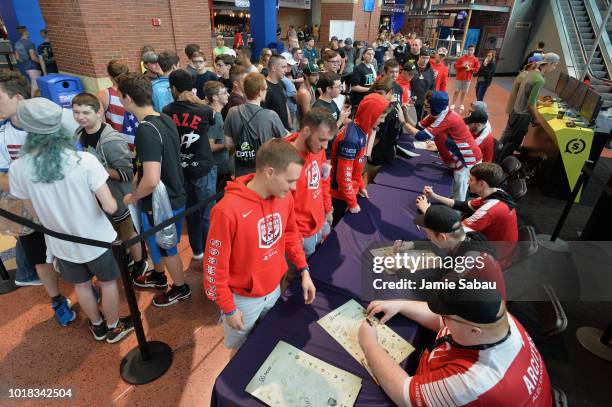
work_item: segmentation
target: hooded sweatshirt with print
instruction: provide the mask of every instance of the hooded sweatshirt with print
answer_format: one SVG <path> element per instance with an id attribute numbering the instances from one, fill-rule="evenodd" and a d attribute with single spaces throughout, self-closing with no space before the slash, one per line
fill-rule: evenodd
<path id="1" fill-rule="evenodd" d="M 296 221 L 299 230 L 302 237 L 308 237 L 313 235 L 319 231 L 323 226 L 325 221 L 325 214 L 332 212 L 332 207 L 330 191 L 330 164 L 326 163 L 325 148 L 318 153 L 306 152 L 308 153 L 299 152 L 304 162 L 299 180 L 297 182 L 296 189 L 292 192 L 294 199 L 294 206 Z M 293 142 L 298 138 L 298 133 L 294 133 L 285 139 L 289 142 Z"/>
<path id="2" fill-rule="evenodd" d="M 211 222 L 206 245 L 204 264 L 204 289 L 208 298 L 215 301 L 224 313 L 229 313 L 236 309 L 232 294 L 250 297 L 262 297 L 272 292 L 279 284 L 287 269 L 285 254 L 300 269 L 307 266 L 300 235 L 296 223 L 293 197 L 289 192 L 284 198 L 272 197 L 264 199 L 246 186 L 254 178 L 255 174 L 248 174 L 228 183 L 224 198 L 214 206 L 211 212 Z"/>
<path id="3" fill-rule="evenodd" d="M 357 206 L 357 193 L 366 186 L 362 175 L 368 138 L 377 120 L 389 105 L 389 101 L 380 94 L 369 94 L 360 102 L 354 121 L 350 123 L 341 130 L 334 140 L 332 148 L 332 156 L 331 197 L 345 201 L 350 209 Z"/>

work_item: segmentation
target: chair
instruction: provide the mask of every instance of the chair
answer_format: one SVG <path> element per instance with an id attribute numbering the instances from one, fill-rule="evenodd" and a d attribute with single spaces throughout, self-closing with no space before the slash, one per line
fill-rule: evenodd
<path id="1" fill-rule="evenodd" d="M 565 407 L 569 406 L 567 398 L 563 390 L 555 386 L 552 386 L 553 396 L 553 407 Z"/>
<path id="2" fill-rule="evenodd" d="M 510 155 L 512 156 L 508 156 L 501 161 L 500 165 L 506 175 L 504 182 L 509 180 L 513 178 L 519 178 L 520 176 L 519 172 L 522 166 L 521 162 L 514 156 Z"/>
<path id="3" fill-rule="evenodd" d="M 521 198 L 525 196 L 527 192 L 527 185 L 525 179 L 519 178 L 513 178 L 508 181 L 507 186 L 506 192 L 511 195 L 515 202 L 518 202 Z"/>

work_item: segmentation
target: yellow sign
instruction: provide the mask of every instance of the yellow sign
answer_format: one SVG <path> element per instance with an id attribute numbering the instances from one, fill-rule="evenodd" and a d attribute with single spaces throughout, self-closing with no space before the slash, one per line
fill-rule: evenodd
<path id="1" fill-rule="evenodd" d="M 582 167 L 589 157 L 594 135 L 593 130 L 588 128 L 574 127 L 567 127 L 565 119 L 554 119 L 547 121 L 555 135 L 558 148 L 559 148 L 566 173 L 570 189 L 573 189 L 580 175 Z M 576 202 L 579 202 L 581 194 L 580 191 L 576 198 Z"/>

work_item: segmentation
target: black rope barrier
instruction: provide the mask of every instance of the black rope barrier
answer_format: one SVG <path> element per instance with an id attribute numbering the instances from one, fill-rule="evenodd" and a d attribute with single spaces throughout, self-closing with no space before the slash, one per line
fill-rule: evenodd
<path id="1" fill-rule="evenodd" d="M 134 244 L 143 242 L 149 237 L 168 226 L 173 224 L 223 196 L 224 192 L 222 191 L 203 201 L 199 202 L 186 210 L 164 221 L 147 231 L 127 241 L 117 240 L 111 243 L 87 238 L 78 237 L 54 231 L 32 221 L 0 208 L 0 215 L 16 223 L 47 235 L 70 242 L 104 248 L 111 249 L 118 264 L 123 283 L 127 301 L 134 326 L 135 334 L 137 338 L 138 346 L 132 349 L 122 360 L 120 366 L 120 375 L 127 382 L 131 384 L 144 384 L 155 380 L 163 375 L 171 365 L 173 356 L 171 347 L 162 341 L 147 341 L 142 324 L 141 314 L 138 305 L 128 263 L 126 249 Z M 10 282 L 10 278 L 2 262 L 0 260 L 0 277 L 3 281 Z"/>

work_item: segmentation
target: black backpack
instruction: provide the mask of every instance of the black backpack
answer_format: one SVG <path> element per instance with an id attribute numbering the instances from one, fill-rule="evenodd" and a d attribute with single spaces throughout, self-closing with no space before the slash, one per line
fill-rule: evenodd
<path id="1" fill-rule="evenodd" d="M 241 105 L 236 109 L 241 120 L 242 126 L 240 133 L 236 136 L 233 137 L 236 151 L 235 154 L 235 164 L 242 167 L 254 168 L 256 153 L 262 143 L 258 135 L 250 124 L 251 120 L 262 111 L 265 109 L 260 107 L 251 117 L 247 117 L 247 105 Z"/>

